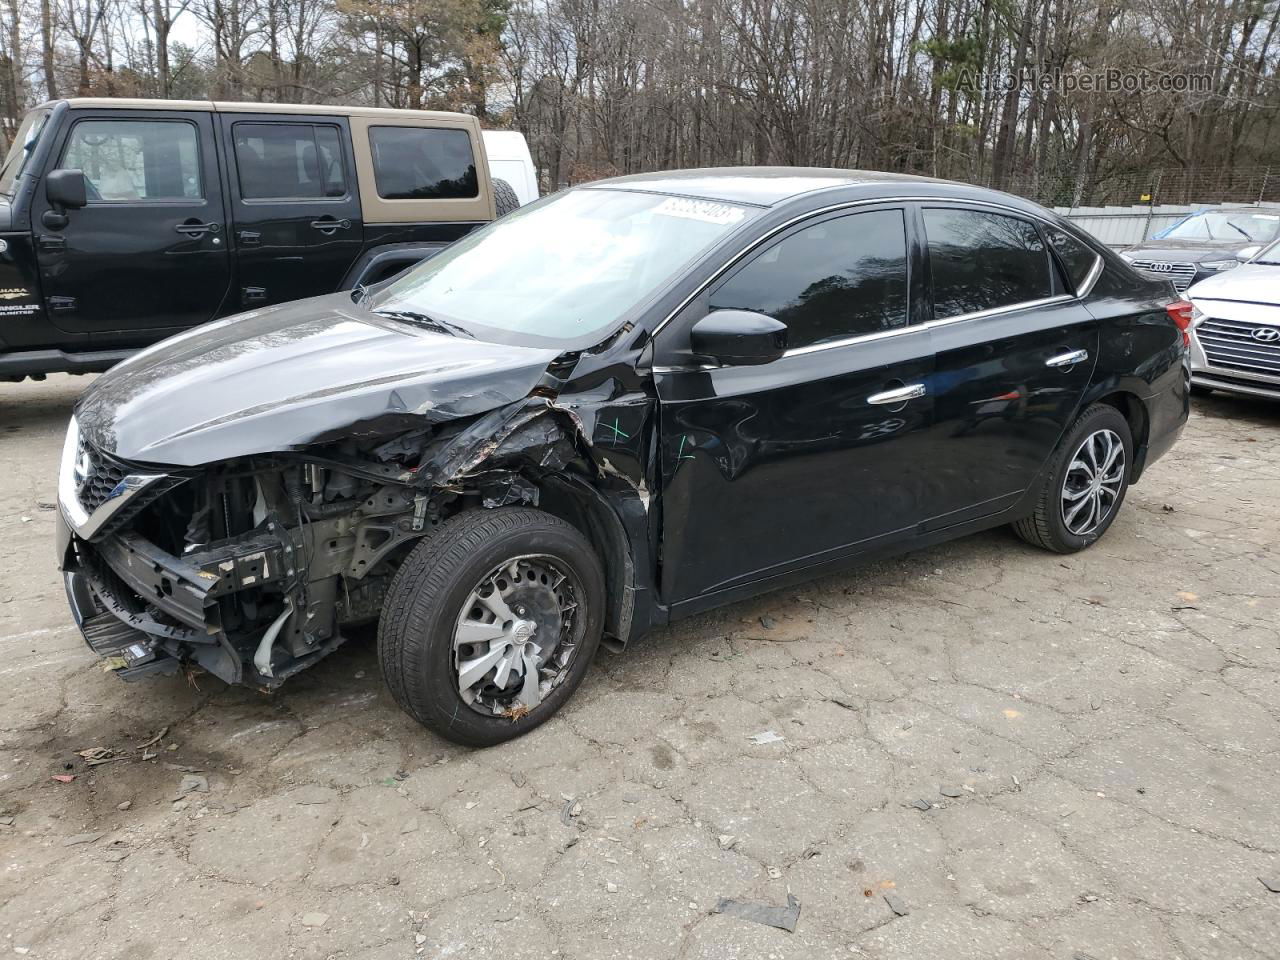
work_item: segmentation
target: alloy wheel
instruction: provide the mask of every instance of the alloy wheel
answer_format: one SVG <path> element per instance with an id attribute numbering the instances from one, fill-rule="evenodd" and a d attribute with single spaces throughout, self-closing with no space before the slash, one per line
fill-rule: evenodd
<path id="1" fill-rule="evenodd" d="M 1118 434 L 1107 428 L 1088 434 L 1073 455 L 1064 480 L 1061 495 L 1061 514 L 1066 529 L 1075 536 L 1087 536 L 1099 528 L 1113 512 L 1123 489 L 1127 466 L 1124 445 Z"/>

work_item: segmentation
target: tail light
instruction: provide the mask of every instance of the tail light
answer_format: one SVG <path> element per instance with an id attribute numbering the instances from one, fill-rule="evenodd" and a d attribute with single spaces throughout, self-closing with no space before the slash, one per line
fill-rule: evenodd
<path id="1" fill-rule="evenodd" d="M 1184 346 L 1190 346 L 1190 332 L 1196 313 L 1196 307 L 1188 300 L 1179 300 L 1167 305 L 1166 310 L 1172 320 L 1182 332 Z"/>

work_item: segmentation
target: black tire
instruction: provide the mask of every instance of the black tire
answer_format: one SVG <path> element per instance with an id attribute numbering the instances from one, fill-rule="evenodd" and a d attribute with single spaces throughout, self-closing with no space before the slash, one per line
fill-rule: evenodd
<path id="1" fill-rule="evenodd" d="M 494 196 L 496 214 L 495 218 L 499 218 L 517 209 L 520 205 L 517 194 L 508 182 L 499 178 L 491 178 L 491 183 Z"/>
<path id="2" fill-rule="evenodd" d="M 520 736 L 549 719 L 577 689 L 596 653 L 604 626 L 605 584 L 601 563 L 586 538 L 568 523 L 541 510 L 509 507 L 465 512 L 448 519 L 410 553 L 394 577 L 384 601 L 378 629 L 378 654 L 384 679 L 397 703 L 419 722 L 448 740 L 468 746 L 489 746 Z M 581 617 L 573 622 L 576 644 L 560 680 L 537 705 L 525 712 L 513 711 L 510 716 L 485 715 L 468 704 L 459 693 L 453 646 L 455 630 L 464 602 L 491 571 L 511 560 L 532 555 L 547 556 L 571 572 L 582 595 L 576 598 Z"/>
<path id="3" fill-rule="evenodd" d="M 1099 403 L 1088 407 L 1076 420 L 1063 438 L 1047 465 L 1033 514 L 1013 524 L 1013 529 L 1025 542 L 1062 554 L 1083 550 L 1099 539 L 1109 528 L 1122 506 L 1129 484 L 1133 462 L 1133 443 L 1131 430 L 1125 417 L 1114 407 Z M 1078 533 L 1069 528 L 1064 513 L 1063 505 L 1068 475 L 1072 473 L 1073 458 L 1087 438 L 1097 435 L 1101 431 L 1109 431 L 1121 440 L 1124 459 L 1117 494 L 1102 519 L 1094 528 Z"/>

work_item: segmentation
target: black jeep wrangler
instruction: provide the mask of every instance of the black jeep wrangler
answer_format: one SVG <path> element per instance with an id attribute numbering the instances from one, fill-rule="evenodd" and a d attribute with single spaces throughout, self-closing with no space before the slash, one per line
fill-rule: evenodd
<path id="1" fill-rule="evenodd" d="M 233 313 L 383 280 L 518 205 L 510 186 L 489 176 L 478 119 L 462 114 L 328 106 L 73 98 L 45 104 L 27 114 L 0 169 L 0 380 L 104 370 L 136 350 L 184 329 Z"/>

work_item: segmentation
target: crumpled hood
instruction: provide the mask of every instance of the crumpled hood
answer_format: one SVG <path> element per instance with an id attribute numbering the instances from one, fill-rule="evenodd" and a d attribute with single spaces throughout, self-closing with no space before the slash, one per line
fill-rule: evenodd
<path id="1" fill-rule="evenodd" d="M 246 455 L 298 449 L 316 441 L 343 436 L 391 434 L 428 423 L 483 413 L 523 398 L 533 389 L 558 353 L 549 349 L 503 345 L 437 333 L 374 314 L 342 292 L 247 313 L 200 327 L 160 343 L 118 365 L 94 382 L 75 408 L 82 436 L 100 449 L 126 460 L 177 466 L 193 466 Z"/>

